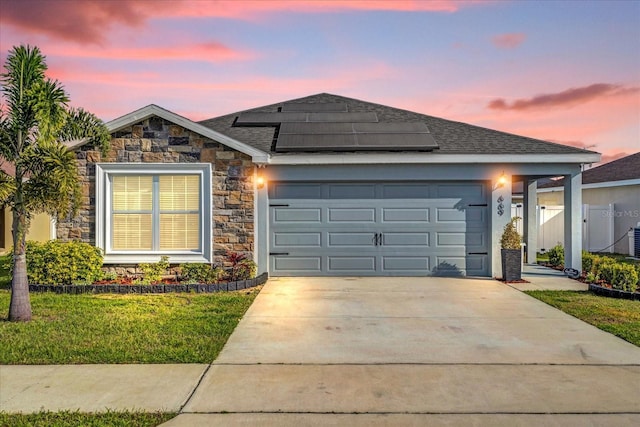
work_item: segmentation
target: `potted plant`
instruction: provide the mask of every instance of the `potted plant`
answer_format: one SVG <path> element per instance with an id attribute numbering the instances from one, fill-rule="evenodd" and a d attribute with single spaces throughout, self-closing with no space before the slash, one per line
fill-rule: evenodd
<path id="1" fill-rule="evenodd" d="M 503 233 L 500 240 L 501 246 L 502 276 L 503 280 L 508 282 L 521 280 L 522 253 L 521 248 L 522 239 L 519 233 L 517 232 L 516 223 L 520 218 L 518 217 L 513 217 L 509 223 L 505 225 Z"/>

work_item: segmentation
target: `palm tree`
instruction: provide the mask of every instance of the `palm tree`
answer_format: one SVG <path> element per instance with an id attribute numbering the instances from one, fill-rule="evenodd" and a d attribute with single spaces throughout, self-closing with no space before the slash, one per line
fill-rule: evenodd
<path id="1" fill-rule="evenodd" d="M 31 319 L 31 308 L 26 270 L 26 236 L 32 215 L 36 213 L 45 212 L 57 219 L 76 213 L 81 201 L 81 192 L 75 155 L 65 147 L 64 142 L 84 139 L 106 150 L 110 136 L 103 123 L 95 116 L 81 109 L 68 108 L 68 97 L 60 82 L 45 77 L 46 65 L 45 58 L 37 47 L 19 46 L 9 52 L 2 77 L 2 96 L 4 103 L 0 108 L 0 205 L 12 208 L 13 268 L 9 321 L 27 321 Z"/>

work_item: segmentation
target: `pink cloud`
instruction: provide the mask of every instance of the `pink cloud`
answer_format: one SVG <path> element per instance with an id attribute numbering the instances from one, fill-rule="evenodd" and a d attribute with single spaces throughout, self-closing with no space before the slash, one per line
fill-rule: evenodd
<path id="1" fill-rule="evenodd" d="M 601 162 L 598 164 L 602 164 L 610 162 L 625 157 L 626 157 L 633 153 L 621 152 L 616 152 L 618 153 L 608 154 L 603 154 L 601 158 Z"/>
<path id="2" fill-rule="evenodd" d="M 491 3 L 491 1 L 434 0 L 426 1 L 411 0 L 383 1 L 353 0 L 281 1 L 248 0 L 244 1 L 187 0 L 178 2 L 139 0 L 121 0 L 115 1 L 93 0 L 71 1 L 53 0 L 3 0 L 1 20 L 2 24 L 11 26 L 20 30 L 47 36 L 53 39 L 71 41 L 84 45 L 88 44 L 103 45 L 112 27 L 123 26 L 133 28 L 141 28 L 145 26 L 146 21 L 153 18 L 201 17 L 214 17 L 245 20 L 272 13 L 294 12 L 307 13 L 325 13 L 339 11 L 380 11 L 455 12 L 464 7 L 477 4 Z"/>
<path id="3" fill-rule="evenodd" d="M 235 49 L 214 41 L 202 43 L 194 43 L 182 45 L 165 45 L 158 47 L 111 47 L 103 49 L 89 49 L 79 46 L 59 46 L 52 45 L 47 48 L 47 54 L 58 57 L 91 58 L 101 58 L 113 60 L 156 61 L 179 60 L 188 60 L 209 62 L 232 61 L 254 59 L 258 55 L 247 50 Z"/>
<path id="4" fill-rule="evenodd" d="M 24 31 L 46 35 L 56 39 L 78 42 L 84 44 L 101 44 L 105 39 L 105 35 L 113 25 L 125 25 L 129 27 L 141 27 L 146 19 L 146 13 L 144 9 L 151 9 L 149 3 L 131 0 L 123 1 L 99 1 L 89 0 L 72 2 L 64 1 L 38 0 L 3 0 L 1 21 L 3 25 L 10 25 Z M 152 8 L 162 8 L 163 2 L 158 2 Z"/>
<path id="5" fill-rule="evenodd" d="M 497 48 L 509 49 L 514 48 L 518 46 L 523 43 L 527 36 L 523 33 L 506 33 L 504 34 L 497 35 L 492 38 L 493 43 Z"/>
<path id="6" fill-rule="evenodd" d="M 494 110 L 514 110 L 518 111 L 559 107 L 566 107 L 584 103 L 599 98 L 635 94 L 640 91 L 640 87 L 627 87 L 613 84 L 599 83 L 577 88 L 572 88 L 556 93 L 539 95 L 529 98 L 518 99 L 509 103 L 502 98 L 498 98 L 490 101 L 487 107 Z"/>

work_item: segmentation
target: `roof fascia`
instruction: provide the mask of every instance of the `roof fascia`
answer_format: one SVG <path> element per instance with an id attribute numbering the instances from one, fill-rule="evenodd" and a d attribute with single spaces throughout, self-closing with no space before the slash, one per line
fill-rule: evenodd
<path id="1" fill-rule="evenodd" d="M 268 163 L 272 165 L 295 165 L 306 164 L 310 165 L 337 164 L 463 164 L 521 163 L 576 164 L 595 163 L 600 161 L 600 153 L 554 154 L 507 154 L 503 155 L 489 154 L 448 154 L 412 152 L 394 153 L 384 152 L 386 153 L 345 153 L 272 155 Z"/>
<path id="2" fill-rule="evenodd" d="M 269 154 L 215 131 L 153 104 L 152 104 L 106 123 L 109 132 L 114 132 L 153 116 L 157 116 L 203 136 L 209 138 L 252 157 L 253 163 L 267 163 L 269 158 Z"/>
<path id="3" fill-rule="evenodd" d="M 615 181 L 610 181 L 595 183 L 585 184 L 581 185 L 583 190 L 589 189 L 608 188 L 625 186 L 640 185 L 640 178 L 634 179 Z M 562 186 L 557 186 L 553 187 L 549 187 L 537 189 L 539 193 L 554 192 L 559 191 L 563 191 L 564 187 Z"/>

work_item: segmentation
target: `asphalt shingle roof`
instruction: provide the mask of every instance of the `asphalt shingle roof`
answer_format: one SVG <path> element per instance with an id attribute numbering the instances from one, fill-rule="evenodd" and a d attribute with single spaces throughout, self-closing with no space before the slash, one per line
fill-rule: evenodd
<path id="1" fill-rule="evenodd" d="M 202 121 L 199 123 L 216 131 L 266 152 L 272 152 L 275 131 L 275 127 L 234 126 L 234 122 L 241 112 L 277 112 L 284 104 L 297 103 L 346 103 L 349 112 L 375 112 L 380 123 L 407 123 L 424 122 L 439 146 L 438 153 L 449 154 L 575 154 L 589 152 L 578 148 L 516 135 L 472 125 L 373 103 L 326 93 L 322 93 L 302 98 L 277 103 Z"/>
<path id="2" fill-rule="evenodd" d="M 582 173 L 582 184 L 593 184 L 597 183 L 621 181 L 635 179 L 640 179 L 640 152 L 622 158 L 588 170 Z M 539 186 L 539 188 L 549 188 L 562 186 L 564 183 L 564 179 L 561 179 Z"/>

